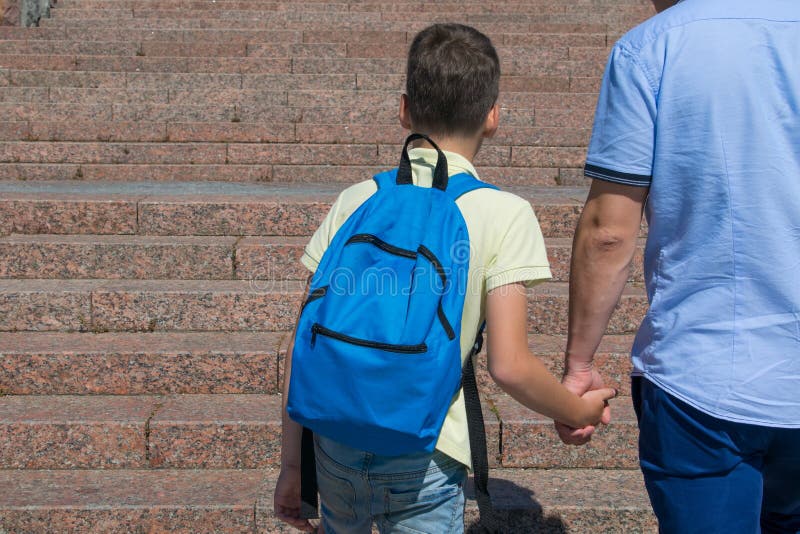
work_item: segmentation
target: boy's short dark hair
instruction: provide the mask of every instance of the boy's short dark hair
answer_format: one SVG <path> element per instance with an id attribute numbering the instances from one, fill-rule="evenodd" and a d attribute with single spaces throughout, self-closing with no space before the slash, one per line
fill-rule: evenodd
<path id="1" fill-rule="evenodd" d="M 436 135 L 462 134 L 472 135 L 481 129 L 489 111 L 496 102 L 499 92 L 500 67 L 498 55 L 489 38 L 474 28 L 459 24 L 434 24 L 417 34 L 410 47 L 407 68 L 406 93 L 408 97 L 408 110 L 415 127 L 424 133 Z"/>

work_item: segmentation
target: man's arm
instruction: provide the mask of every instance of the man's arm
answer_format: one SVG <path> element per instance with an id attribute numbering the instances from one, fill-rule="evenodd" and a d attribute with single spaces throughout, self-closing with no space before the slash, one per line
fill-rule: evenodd
<path id="1" fill-rule="evenodd" d="M 588 392 L 582 398 L 564 388 L 539 359 L 529 352 L 527 333 L 527 297 L 525 287 L 520 283 L 513 283 L 496 288 L 488 292 L 486 318 L 489 329 L 488 346 L 488 366 L 491 376 L 500 387 L 516 400 L 528 408 L 558 421 L 581 427 L 598 423 L 607 400 L 617 394 L 612 388 Z"/>
<path id="2" fill-rule="evenodd" d="M 629 276 L 629 267 L 634 254 L 642 218 L 643 206 L 650 188 L 625 185 L 594 179 L 574 237 L 571 262 L 568 340 L 566 349 L 564 385 L 579 395 L 603 385 L 599 375 L 593 368 L 593 358 Z M 561 439 L 570 444 L 582 444 L 589 440 L 594 428 L 570 429 L 557 425 Z M 606 424 L 610 419 L 610 412 L 603 417 Z"/>

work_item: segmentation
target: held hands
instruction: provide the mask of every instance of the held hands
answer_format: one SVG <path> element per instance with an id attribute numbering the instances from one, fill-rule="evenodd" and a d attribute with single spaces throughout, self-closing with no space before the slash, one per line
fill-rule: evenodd
<path id="1" fill-rule="evenodd" d="M 587 411 L 591 422 L 583 428 L 574 428 L 556 421 L 555 426 L 560 438 L 565 444 L 574 445 L 582 445 L 588 443 L 597 426 L 601 423 L 610 424 L 611 416 L 608 400 L 617 396 L 616 389 L 605 388 L 601 375 L 590 365 L 577 368 L 568 368 L 567 372 L 562 379 L 562 384 L 569 390 L 582 397 L 584 403 L 588 404 Z"/>
<path id="2" fill-rule="evenodd" d="M 317 532 L 316 528 L 306 519 L 300 518 L 301 495 L 300 488 L 300 484 L 301 476 L 299 467 L 282 467 L 279 476 L 274 494 L 274 511 L 277 518 L 302 531 L 307 532 Z"/>

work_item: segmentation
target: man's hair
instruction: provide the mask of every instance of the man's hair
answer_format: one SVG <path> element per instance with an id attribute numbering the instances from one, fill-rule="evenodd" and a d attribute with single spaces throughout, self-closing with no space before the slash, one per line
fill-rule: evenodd
<path id="1" fill-rule="evenodd" d="M 489 38 L 474 28 L 459 24 L 434 24 L 417 34 L 410 47 L 407 68 L 406 93 L 408 97 L 408 110 L 415 127 L 424 133 L 439 135 L 461 134 L 472 135 L 481 129 L 490 110 L 496 102 L 499 92 L 500 67 L 498 55 Z"/>

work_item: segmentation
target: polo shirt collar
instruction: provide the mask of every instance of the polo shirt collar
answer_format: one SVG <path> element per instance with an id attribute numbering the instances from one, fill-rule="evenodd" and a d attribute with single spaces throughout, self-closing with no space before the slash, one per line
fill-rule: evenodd
<path id="1" fill-rule="evenodd" d="M 451 177 L 456 174 L 465 173 L 469 174 L 476 178 L 479 178 L 478 174 L 472 163 L 463 156 L 457 153 L 448 151 L 442 151 L 447 159 L 448 169 L 448 173 Z M 409 157 L 412 163 L 425 164 L 431 167 L 435 167 L 437 156 L 436 149 L 419 147 L 409 149 Z"/>

